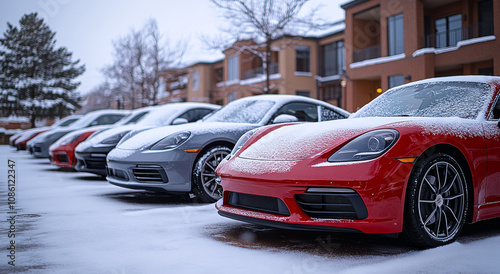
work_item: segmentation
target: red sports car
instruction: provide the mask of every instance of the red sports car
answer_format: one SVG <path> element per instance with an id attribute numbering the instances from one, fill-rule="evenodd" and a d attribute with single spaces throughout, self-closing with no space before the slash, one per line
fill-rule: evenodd
<path id="1" fill-rule="evenodd" d="M 101 129 L 107 127 L 99 126 L 94 126 L 96 127 L 86 128 L 71 132 L 65 135 L 49 147 L 49 155 L 50 163 L 57 166 L 65 168 L 74 168 L 77 162 L 75 155 L 75 149 L 78 144 L 84 141 L 95 132 Z"/>
<path id="2" fill-rule="evenodd" d="M 499 97 L 500 77 L 474 76 L 459 76 L 424 80 L 397 87 L 389 90 L 362 108 L 348 119 L 312 124 L 292 124 L 271 126 L 251 131 L 241 137 L 227 160 L 220 165 L 217 171 L 223 188 L 223 197 L 216 205 L 220 215 L 247 222 L 282 228 L 312 230 L 345 231 L 384 234 L 406 233 L 411 242 L 423 247 L 432 247 L 450 243 L 457 238 L 465 224 L 500 216 L 500 102 Z"/>

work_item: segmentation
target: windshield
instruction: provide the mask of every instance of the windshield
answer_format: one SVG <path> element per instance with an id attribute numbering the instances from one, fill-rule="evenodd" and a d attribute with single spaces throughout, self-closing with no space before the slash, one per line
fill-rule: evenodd
<path id="1" fill-rule="evenodd" d="M 392 89 L 388 91 L 359 110 L 351 117 L 383 117 L 406 116 L 431 117 L 458 117 L 468 119 L 476 119 L 480 111 L 484 108 L 485 104 L 491 97 L 489 85 L 483 83 L 461 82 L 435 82 L 408 86 Z"/>
<path id="2" fill-rule="evenodd" d="M 204 122 L 217 122 L 240 123 L 245 123 L 256 124 L 260 122 L 272 107 L 275 103 L 274 101 L 262 100 L 238 100 L 230 103 L 213 114 L 205 119 Z"/>
<path id="3" fill-rule="evenodd" d="M 126 116 L 114 124 L 116 125 L 126 125 L 133 124 L 137 123 L 141 119 L 150 111 L 146 110 L 145 111 L 137 112 L 132 113 Z"/>
<path id="4" fill-rule="evenodd" d="M 168 125 L 171 120 L 172 116 L 173 116 L 179 111 L 175 108 L 168 108 L 166 109 L 159 109 L 151 112 L 138 122 L 138 124 L 145 126 L 159 126 Z"/>

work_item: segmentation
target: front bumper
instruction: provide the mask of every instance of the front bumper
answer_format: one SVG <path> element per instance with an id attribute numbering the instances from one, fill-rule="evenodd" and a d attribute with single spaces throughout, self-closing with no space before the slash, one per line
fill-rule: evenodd
<path id="1" fill-rule="evenodd" d="M 36 143 L 31 147 L 33 147 L 33 151 L 32 155 L 35 157 L 40 158 L 49 158 L 49 146 L 51 145 L 44 143 Z"/>
<path id="2" fill-rule="evenodd" d="M 267 224 L 271 226 L 284 228 L 332 231 L 359 231 L 365 233 L 388 234 L 402 232 L 406 184 L 413 165 L 401 163 L 395 159 L 383 157 L 375 160 L 351 164 L 319 164 L 313 161 L 308 163 L 304 161 L 295 162 L 292 168 L 285 173 L 272 173 L 246 175 L 240 167 L 251 167 L 256 161 L 237 158 L 233 159 L 220 168 L 221 184 L 224 190 L 223 197 L 216 205 L 220 215 L 253 223 Z M 274 165 L 287 164 L 268 161 L 265 165 Z M 233 198 L 235 194 L 244 198 L 240 200 Z M 260 203 L 252 203 L 256 196 Z"/>
<path id="3" fill-rule="evenodd" d="M 107 148 L 91 149 L 82 152 L 76 151 L 75 154 L 77 161 L 75 168 L 77 171 L 86 172 L 97 174 L 102 176 L 106 176 L 107 172 L 106 157 L 109 152 L 114 147 L 105 147 Z"/>
<path id="4" fill-rule="evenodd" d="M 138 151 L 123 150 L 115 149 L 108 155 L 107 164 L 107 179 L 109 183 L 125 188 L 146 190 L 158 192 L 181 193 L 187 193 L 191 192 L 191 179 L 193 164 L 198 154 L 181 151 L 167 151 L 155 153 L 150 153 Z M 116 157 L 117 154 L 127 154 L 127 157 Z"/>
<path id="5" fill-rule="evenodd" d="M 70 152 L 62 150 L 54 150 L 49 153 L 49 159 L 51 164 L 53 165 L 57 165 L 58 167 L 69 168 L 74 168 L 75 160 L 74 162 L 74 157 Z"/>

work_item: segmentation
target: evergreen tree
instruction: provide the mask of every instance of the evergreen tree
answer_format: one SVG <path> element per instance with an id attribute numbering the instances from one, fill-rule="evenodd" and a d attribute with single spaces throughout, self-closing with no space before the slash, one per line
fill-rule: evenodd
<path id="1" fill-rule="evenodd" d="M 23 16 L 20 21 L 20 29 L 8 23 L 8 27 L 0 41 L 0 90 L 0 97 L 1 115 L 6 116 L 13 114 L 29 117 L 33 127 L 37 119 L 61 117 L 72 113 L 79 105 L 80 98 L 75 90 L 81 84 L 73 80 L 85 71 L 85 65 L 78 65 L 79 61 L 72 61 L 72 53 L 63 47 L 55 48 L 55 34 L 35 12 Z"/>

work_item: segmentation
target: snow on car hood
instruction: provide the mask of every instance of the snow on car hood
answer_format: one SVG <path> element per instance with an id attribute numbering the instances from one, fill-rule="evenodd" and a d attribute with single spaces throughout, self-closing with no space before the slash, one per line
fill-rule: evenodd
<path id="1" fill-rule="evenodd" d="M 282 127 L 275 130 L 262 137 L 242 152 L 239 157 L 247 159 L 277 161 L 295 161 L 307 159 L 326 152 L 366 132 L 379 128 L 388 128 L 419 127 L 421 134 L 440 135 L 446 134 L 460 138 L 465 138 L 472 137 L 484 134 L 480 123 L 474 120 L 458 118 L 438 118 L 416 117 L 378 117 L 376 118 L 359 118 L 347 119 L 316 123 L 301 124 Z"/>
<path id="2" fill-rule="evenodd" d="M 144 149 L 171 134 L 188 131 L 194 135 L 199 134 L 222 134 L 232 132 L 237 129 L 251 129 L 256 127 L 258 125 L 241 123 L 205 122 L 193 123 L 178 125 L 173 125 L 154 128 L 140 132 L 128 139 L 118 145 L 116 148 L 128 150 L 139 150 Z"/>
<path id="3" fill-rule="evenodd" d="M 126 125 L 110 127 L 104 131 L 100 132 L 78 145 L 78 151 L 80 151 L 86 148 L 97 145 L 101 142 L 107 138 L 117 134 L 119 134 L 125 131 L 138 130 L 140 130 L 148 127 L 141 127 L 140 125 L 134 124 L 130 124 L 132 125 Z"/>

